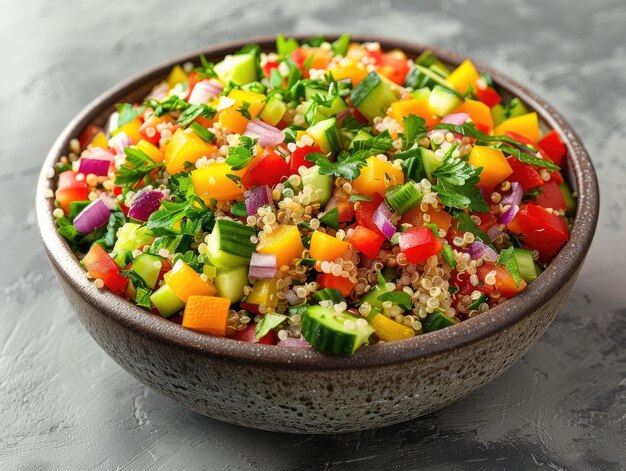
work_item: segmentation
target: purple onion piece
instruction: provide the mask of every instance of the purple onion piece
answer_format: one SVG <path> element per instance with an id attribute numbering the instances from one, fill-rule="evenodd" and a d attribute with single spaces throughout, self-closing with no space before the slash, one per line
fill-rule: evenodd
<path id="1" fill-rule="evenodd" d="M 277 128 L 267 124 L 258 119 L 253 119 L 248 124 L 244 135 L 253 138 L 257 138 L 259 146 L 265 148 L 270 146 L 274 147 L 284 142 L 285 137 L 285 133 Z"/>
<path id="2" fill-rule="evenodd" d="M 256 279 L 272 279 L 275 277 L 277 269 L 277 264 L 276 255 L 272 254 L 267 254 L 253 253 L 251 259 L 249 269 L 248 277 Z"/>
<path id="3" fill-rule="evenodd" d="M 396 232 L 396 228 L 391 221 L 392 216 L 391 212 L 383 201 L 376 210 L 373 215 L 373 221 L 383 234 L 386 238 L 390 240 Z"/>
<path id="4" fill-rule="evenodd" d="M 269 205 L 273 207 L 273 200 L 269 186 L 265 185 L 255 187 L 249 190 L 244 193 L 244 199 L 248 215 L 256 215 L 259 208 L 263 206 Z"/>
<path id="5" fill-rule="evenodd" d="M 128 147 L 133 145 L 133 141 L 124 132 L 120 132 L 109 139 L 108 143 L 110 148 L 114 150 L 116 154 L 124 154 L 124 148 Z"/>
<path id="6" fill-rule="evenodd" d="M 135 197 L 128 212 L 128 217 L 141 221 L 147 221 L 151 214 L 158 210 L 161 204 L 161 201 L 164 197 L 163 193 L 157 190 L 140 190 Z"/>
<path id="7" fill-rule="evenodd" d="M 497 238 L 503 234 L 503 231 L 501 230 L 496 226 L 492 226 L 487 232 L 487 234 L 492 242 L 497 239 Z"/>
<path id="8" fill-rule="evenodd" d="M 516 182 L 511 182 L 511 187 L 508 191 L 503 193 L 501 201 L 502 205 L 511 205 L 520 206 L 523 196 L 523 189 L 520 183 Z"/>
<path id="9" fill-rule="evenodd" d="M 447 115 L 442 118 L 440 122 L 448 124 L 459 125 L 464 124 L 470 118 L 469 114 L 465 113 L 453 113 Z"/>
<path id="10" fill-rule="evenodd" d="M 101 199 L 97 199 L 84 208 L 74 219 L 73 224 L 76 230 L 82 233 L 89 233 L 106 224 L 110 217 L 110 210 Z"/>
<path id="11" fill-rule="evenodd" d="M 206 103 L 219 95 L 223 88 L 217 86 L 211 81 L 207 80 L 203 80 L 195 84 L 191 93 L 189 97 L 188 102 L 192 104 L 201 104 Z"/>
<path id="12" fill-rule="evenodd" d="M 98 176 L 107 176 L 111 164 L 111 160 L 85 157 L 81 157 L 79 160 L 79 172 L 86 175 L 91 174 Z"/>
<path id="13" fill-rule="evenodd" d="M 470 256 L 472 260 L 477 260 L 483 258 L 488 261 L 492 261 L 494 262 L 498 259 L 498 255 L 495 250 L 481 241 L 474 241 L 469 247 L 470 252 Z"/>
<path id="14" fill-rule="evenodd" d="M 510 207 L 498 217 L 497 222 L 500 224 L 506 225 L 510 223 L 515 217 L 517 214 L 519 210 L 519 206 L 515 205 L 513 205 Z"/>

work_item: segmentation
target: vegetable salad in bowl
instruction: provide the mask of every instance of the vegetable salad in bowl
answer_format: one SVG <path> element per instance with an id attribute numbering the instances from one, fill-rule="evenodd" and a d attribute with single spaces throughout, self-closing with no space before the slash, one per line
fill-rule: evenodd
<path id="1" fill-rule="evenodd" d="M 541 133 L 537 115 L 516 98 L 504 103 L 492 79 L 467 60 L 452 70 L 428 50 L 412 60 L 401 50 L 382 51 L 378 43 L 355 43 L 345 34 L 332 43 L 319 36 L 302 42 L 277 36 L 275 53 L 252 44 L 214 64 L 200 56 L 199 66 L 181 64 L 140 103 L 120 103 L 104 128 L 92 125 L 70 143 L 70 152 L 49 172 L 57 178 L 54 213 L 59 231 L 80 259 L 94 285 L 120 294 L 146 310 L 146 315 L 159 315 L 199 332 L 250 342 L 316 349 L 329 354 L 349 356 L 363 345 L 402 340 L 444 328 L 478 315 L 489 316 L 489 309 L 524 290 L 541 272 L 568 239 L 570 222 L 575 210 L 575 197 L 561 173 L 567 151 L 556 131 Z"/>

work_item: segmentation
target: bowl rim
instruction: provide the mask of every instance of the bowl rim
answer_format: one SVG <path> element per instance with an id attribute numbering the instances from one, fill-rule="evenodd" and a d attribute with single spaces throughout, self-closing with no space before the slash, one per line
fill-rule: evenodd
<path id="1" fill-rule="evenodd" d="M 260 44 L 265 51 L 273 49 L 276 36 L 262 36 L 221 43 L 173 58 L 134 76 L 102 93 L 72 119 L 53 144 L 42 166 L 36 189 L 36 209 L 38 226 L 45 250 L 58 276 L 75 291 L 81 294 L 92 309 L 142 336 L 208 357 L 226 359 L 257 366 L 297 369 L 339 369 L 375 367 L 418 359 L 446 352 L 477 341 L 511 327 L 549 301 L 580 268 L 592 241 L 599 213 L 599 194 L 597 178 L 589 155 L 578 135 L 567 121 L 548 103 L 533 92 L 496 70 L 473 61 L 477 69 L 489 73 L 500 88 L 524 101 L 548 127 L 558 131 L 568 149 L 568 169 L 572 183 L 578 192 L 578 207 L 568 241 L 544 272 L 520 294 L 491 309 L 488 314 L 474 317 L 451 327 L 397 342 L 378 344 L 361 349 L 352 357 L 332 357 L 314 350 L 249 343 L 197 333 L 159 316 L 151 315 L 131 302 L 107 290 L 99 290 L 86 277 L 77 259 L 56 229 L 53 216 L 54 200 L 45 196 L 47 191 L 55 188 L 54 179 L 48 178 L 48 171 L 66 151 L 70 140 L 80 134 L 82 130 L 126 96 L 136 92 L 147 84 L 164 78 L 172 65 L 196 61 L 200 52 L 212 61 L 251 43 Z M 354 42 L 378 41 L 384 50 L 400 48 L 413 57 L 428 48 L 449 65 L 457 65 L 467 58 L 448 50 L 414 42 L 375 35 L 351 35 Z M 313 35 L 294 35 L 299 41 Z M 340 34 L 324 34 L 330 41 Z"/>

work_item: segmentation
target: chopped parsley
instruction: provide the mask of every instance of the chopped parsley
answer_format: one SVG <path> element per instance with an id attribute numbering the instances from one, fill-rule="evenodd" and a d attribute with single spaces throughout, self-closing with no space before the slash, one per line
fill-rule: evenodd
<path id="1" fill-rule="evenodd" d="M 229 147 L 227 157 L 225 161 L 233 170 L 239 170 L 245 168 L 251 161 L 255 154 L 255 146 L 258 139 L 245 136 L 241 136 L 239 140 L 239 145 L 235 147 Z"/>
<path id="2" fill-rule="evenodd" d="M 316 164 L 319 168 L 319 173 L 323 175 L 331 175 L 337 177 L 342 177 L 349 181 L 357 178 L 360 174 L 360 168 L 366 164 L 365 158 L 370 153 L 367 151 L 361 151 L 351 154 L 343 150 L 339 155 L 336 162 L 332 162 L 325 154 L 314 152 L 307 155 L 305 159 Z"/>
<path id="3" fill-rule="evenodd" d="M 513 278 L 515 282 L 517 287 L 519 287 L 521 282 L 519 267 L 516 259 L 514 255 L 514 247 L 509 247 L 509 248 L 502 250 L 496 263 L 496 265 L 502 265 L 509 271 Z"/>
<path id="4" fill-rule="evenodd" d="M 154 170 L 165 166 L 161 163 L 157 164 L 146 154 L 141 150 L 131 147 L 127 147 L 123 149 L 126 156 L 126 162 L 117 170 L 115 184 L 121 186 L 134 187 L 140 183 L 146 178 L 149 178 L 149 174 Z"/>

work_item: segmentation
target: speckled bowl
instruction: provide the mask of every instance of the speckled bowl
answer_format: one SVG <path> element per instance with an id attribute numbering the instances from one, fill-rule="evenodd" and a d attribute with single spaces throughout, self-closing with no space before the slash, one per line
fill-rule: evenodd
<path id="1" fill-rule="evenodd" d="M 83 270 L 63 239 L 57 233 L 53 219 L 53 201 L 44 197 L 46 190 L 55 188 L 55 182 L 47 178 L 47 171 L 67 150 L 70 139 L 79 135 L 88 123 L 103 124 L 117 102 L 138 102 L 175 64 L 196 60 L 197 52 L 170 61 L 110 90 L 90 104 L 66 127 L 47 155 L 38 183 L 36 201 L 38 222 L 45 248 L 58 279 L 80 319 L 91 335 L 109 355 L 136 378 L 156 391 L 194 411 L 224 421 L 261 429 L 300 433 L 348 432 L 385 426 L 415 418 L 446 406 L 469 394 L 507 369 L 528 350 L 551 323 L 571 289 L 592 240 L 598 216 L 599 195 L 596 177 L 589 156 L 580 139 L 567 122 L 545 101 L 499 72 L 485 67 L 478 68 L 490 73 L 499 87 L 507 93 L 519 97 L 540 116 L 542 127 L 557 129 L 567 145 L 569 179 L 579 193 L 578 208 L 570 239 L 549 267 L 521 294 L 484 314 L 451 327 L 407 340 L 361 348 L 353 358 L 333 358 L 312 350 L 252 344 L 196 333 L 145 311 L 106 290 L 98 290 L 85 278 Z M 383 38 L 355 37 L 358 41 L 379 40 L 384 49 L 401 48 L 413 57 L 429 47 L 449 65 L 458 65 L 464 58 L 450 52 L 413 43 Z M 210 59 L 217 60 L 250 42 L 259 43 L 269 50 L 273 48 L 274 38 L 258 38 L 215 46 L 201 51 Z"/>

